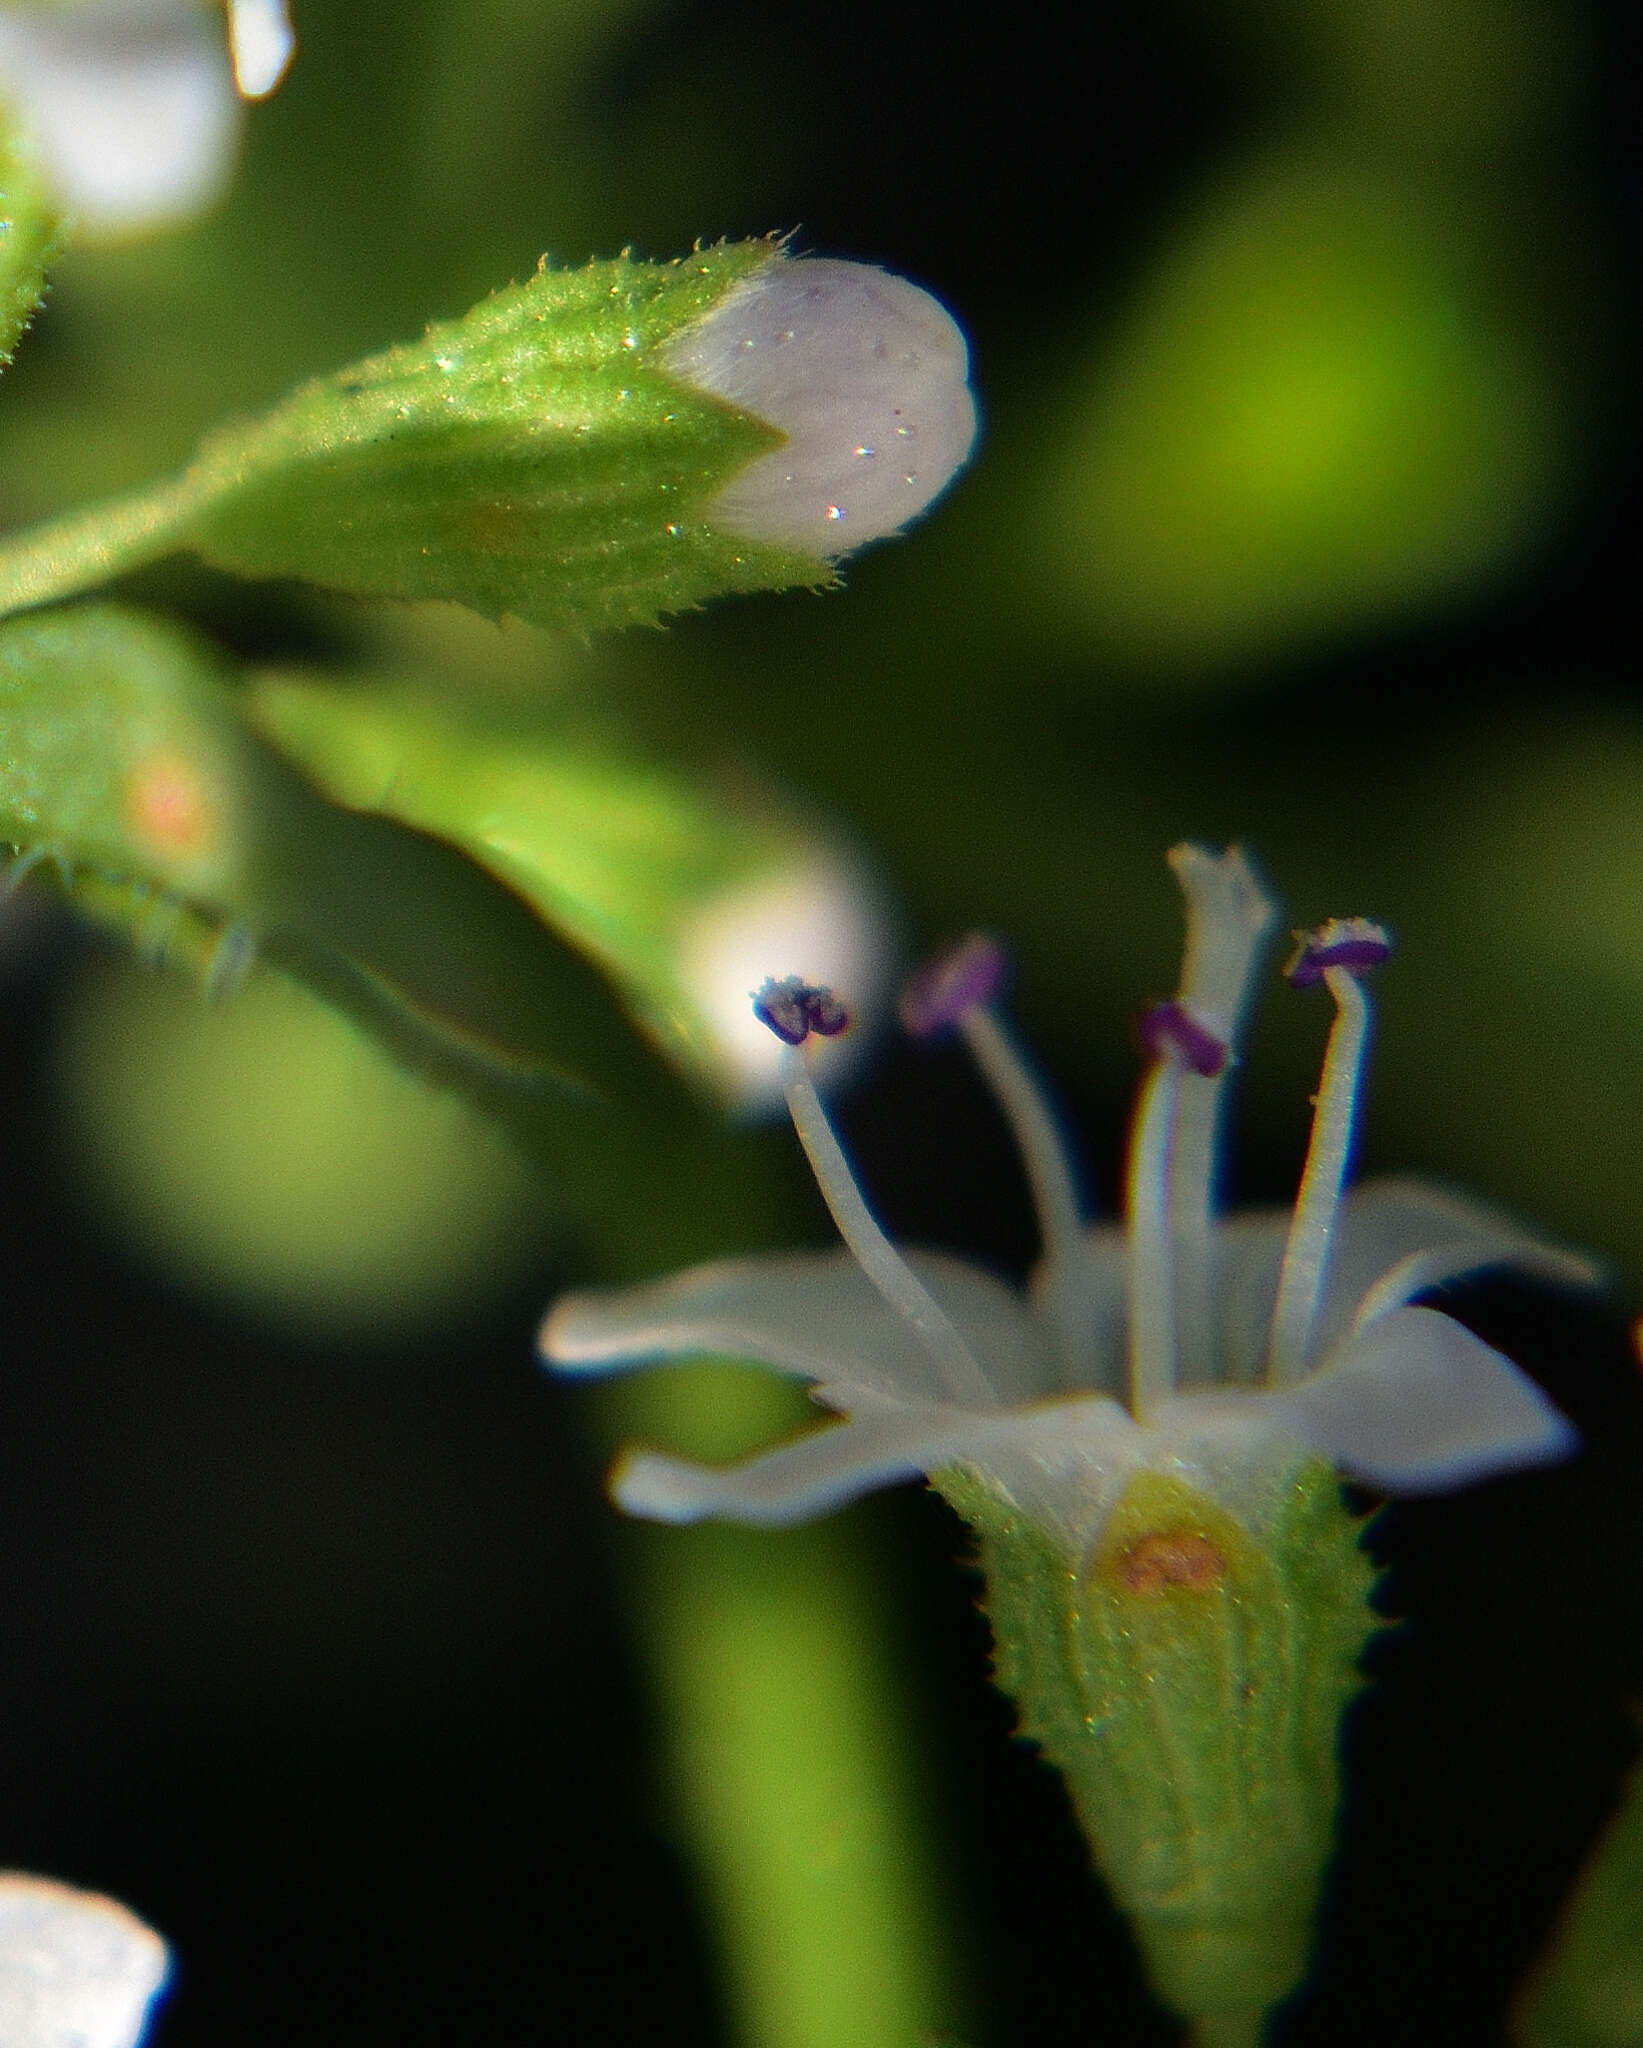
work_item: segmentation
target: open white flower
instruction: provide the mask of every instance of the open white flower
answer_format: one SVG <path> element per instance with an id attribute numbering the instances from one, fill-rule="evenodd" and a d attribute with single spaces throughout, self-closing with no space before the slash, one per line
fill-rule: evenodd
<path id="1" fill-rule="evenodd" d="M 762 991 L 761 1013 L 785 1041 L 788 1105 L 847 1249 L 716 1263 L 637 1290 L 567 1296 L 546 1318 L 541 1348 L 555 1366 L 588 1372 L 713 1354 L 758 1361 L 811 1382 L 815 1399 L 849 1419 L 731 1468 L 708 1468 L 649 1453 L 629 1454 L 612 1480 L 619 1504 L 652 1519 L 788 1525 L 910 1476 L 965 1468 L 1080 1555 L 1088 1552 L 1129 1479 L 1142 1467 L 1171 1474 L 1258 1528 L 1296 1460 L 1319 1454 L 1344 1473 L 1394 1495 L 1437 1491 L 1568 1455 L 1575 1432 L 1509 1359 L 1416 1297 L 1449 1280 L 1506 1264 L 1564 1285 L 1591 1282 L 1592 1267 L 1472 1203 L 1411 1181 L 1382 1180 L 1343 1194 L 1369 1017 L 1359 977 L 1387 952 L 1385 934 L 1363 921 L 1329 924 L 1302 942 L 1289 979 L 1326 984 L 1337 1005 L 1307 1164 L 1295 1210 L 1218 1217 L 1215 1206 L 1217 1131 L 1243 1012 L 1274 909 L 1242 855 L 1183 846 L 1170 855 L 1189 905 L 1186 957 L 1179 994 L 1145 1020 L 1152 1061 L 1135 1114 L 1124 1225 L 1087 1227 L 1054 1117 L 992 1008 L 1002 962 L 988 941 L 970 941 L 911 990 L 903 1012 L 916 1032 L 961 1031 L 1018 1136 L 1039 1210 L 1045 1255 L 1026 1295 L 948 1254 L 897 1251 L 869 1214 L 808 1075 L 804 1042 L 842 1020 L 825 994 L 790 980 Z"/>
<path id="2" fill-rule="evenodd" d="M 0 100 L 29 139 L 58 205 L 89 235 L 116 238 L 177 224 L 203 211 L 220 196 L 232 172 L 241 131 L 239 100 L 265 97 L 280 82 L 295 47 L 285 0 L 228 0 L 228 43 L 201 0 L 66 0 L 50 5 L 0 4 Z"/>

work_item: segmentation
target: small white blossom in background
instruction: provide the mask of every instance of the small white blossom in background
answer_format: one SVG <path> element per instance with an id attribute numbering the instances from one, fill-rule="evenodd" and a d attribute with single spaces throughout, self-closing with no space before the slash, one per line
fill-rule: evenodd
<path id="1" fill-rule="evenodd" d="M 711 524 L 741 536 L 834 558 L 899 530 L 941 494 L 971 454 L 977 425 L 965 335 L 940 303 L 916 284 L 871 266 L 832 258 L 773 261 L 737 288 L 667 350 L 668 369 L 786 434 L 786 444 L 741 470 L 706 511 Z"/>
<path id="2" fill-rule="evenodd" d="M 866 870 L 834 850 L 818 847 L 809 858 L 709 899 L 690 917 L 680 943 L 680 979 L 708 1026 L 719 1054 L 725 1096 L 735 1108 L 758 1113 L 782 1103 L 782 1047 L 755 1015 L 751 997 L 768 976 L 771 961 L 807 981 L 851 988 L 853 1014 L 866 1029 L 822 1047 L 816 1074 L 825 1085 L 842 1081 L 888 1006 L 895 953 L 894 918 L 884 894 Z"/>
<path id="3" fill-rule="evenodd" d="M 1566 1457 L 1575 1432 L 1511 1360 L 1417 1297 L 1452 1279 L 1507 1265 L 1564 1285 L 1590 1283 L 1593 1268 L 1472 1203 L 1412 1181 L 1377 1181 L 1343 1195 L 1369 1018 L 1361 980 L 1388 950 L 1384 933 L 1363 919 L 1332 923 L 1306 938 L 1288 974 L 1295 987 L 1324 984 L 1337 1005 L 1306 1170 L 1295 1210 L 1219 1217 L 1214 1203 L 1224 1090 L 1273 907 L 1241 855 L 1181 846 L 1171 857 L 1188 899 L 1188 940 L 1180 992 L 1144 1020 L 1151 1065 L 1135 1111 L 1123 1224 L 1088 1226 L 1055 1119 L 994 1008 L 1003 962 L 990 941 L 971 941 L 909 989 L 903 1015 L 917 1036 L 953 1029 L 964 1037 L 1018 1137 L 1040 1214 L 1045 1255 L 1026 1295 L 949 1254 L 899 1251 L 876 1224 L 809 1077 L 809 1040 L 838 1034 L 845 1015 L 830 993 L 793 979 L 770 983 L 757 1007 L 783 1045 L 784 1086 L 795 1124 L 846 1248 L 722 1262 L 641 1289 L 567 1296 L 545 1320 L 542 1351 L 558 1367 L 592 1372 L 717 1354 L 759 1362 L 811 1382 L 814 1399 L 849 1419 L 731 1468 L 709 1468 L 650 1453 L 629 1454 L 612 1480 L 619 1504 L 649 1519 L 789 1524 L 825 1512 L 877 1487 L 957 1467 L 1082 1556 L 1089 1553 L 1132 1475 L 1168 1471 L 1259 1531 L 1286 1474 L 1310 1454 L 1386 1493 L 1426 1494 Z"/>
<path id="4" fill-rule="evenodd" d="M 265 97 L 284 75 L 294 44 L 284 0 L 232 0 L 226 45 L 221 20 L 196 0 L 68 0 L 58 7 L 34 7 L 14 2 L 0 6 L 0 101 L 29 141 L 58 205 L 85 237 L 114 240 L 181 224 L 209 208 L 225 191 L 236 161 L 242 124 L 240 98 Z"/>
<path id="5" fill-rule="evenodd" d="M 142 2038 L 155 2001 L 165 1986 L 169 1966 L 166 1944 L 143 1922 L 115 1900 L 23 1873 L 0 1873 L 0 2043 L 6 2048 L 133 2048 Z"/>

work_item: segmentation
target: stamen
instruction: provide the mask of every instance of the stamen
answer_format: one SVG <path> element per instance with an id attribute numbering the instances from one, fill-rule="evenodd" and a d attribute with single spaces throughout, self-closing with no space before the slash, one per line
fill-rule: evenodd
<path id="1" fill-rule="evenodd" d="M 1202 1383 L 1215 1377 L 1214 1257 L 1217 1198 L 1215 1171 L 1227 1080 L 1236 1061 L 1236 1042 L 1264 942 L 1277 910 L 1240 848 L 1219 853 L 1184 843 L 1167 856 L 1186 897 L 1187 934 L 1180 988 L 1173 1003 L 1156 1006 L 1143 1021 L 1143 1035 L 1155 1056 L 1178 1070 L 1169 1094 L 1170 1131 L 1156 1142 L 1155 1164 L 1167 1182 L 1144 1197 L 1162 1217 L 1155 1247 L 1146 1228 L 1132 1232 L 1132 1245 L 1144 1264 L 1131 1263 L 1132 1376 L 1150 1387 Z M 1171 1350 L 1165 1365 L 1137 1350 L 1137 1314 L 1143 1330 L 1166 1331 Z M 1142 1197 L 1135 1178 L 1144 1149 L 1138 1126 L 1130 1190 L 1132 1205 Z M 1154 1297 L 1168 1299 L 1168 1316 L 1140 1305 Z M 1143 1113 L 1154 1113 L 1150 1094 Z"/>
<path id="2" fill-rule="evenodd" d="M 1337 1014 L 1327 1043 L 1310 1145 L 1281 1268 L 1272 1324 L 1267 1376 L 1270 1386 L 1291 1385 L 1306 1375 L 1311 1338 L 1323 1292 L 1334 1227 L 1351 1152 L 1369 1027 L 1369 1003 L 1357 977 L 1388 958 L 1391 941 L 1384 928 L 1362 919 L 1332 920 L 1314 933 L 1301 935 L 1298 951 L 1285 971 L 1292 985 L 1305 987 L 1322 980 L 1336 1003 Z"/>
<path id="3" fill-rule="evenodd" d="M 807 983 L 799 976 L 790 976 L 782 979 L 768 978 L 753 998 L 754 1015 L 788 1046 L 801 1046 L 812 1033 L 826 1037 L 837 1036 L 849 1027 L 849 1012 L 830 989 Z"/>
<path id="4" fill-rule="evenodd" d="M 1022 1158 L 1034 1202 L 1045 1259 L 1037 1297 L 1057 1328 L 1059 1364 L 1067 1387 L 1094 1384 L 1096 1327 L 1082 1283 L 1083 1209 L 1075 1170 L 1056 1118 L 1033 1071 L 1003 1023 L 989 1007 L 1003 980 L 1006 956 L 996 942 L 977 933 L 927 965 L 909 983 L 899 1004 L 902 1021 L 911 1034 L 925 1039 L 955 1028 L 961 1035 L 1003 1113 Z"/>
<path id="5" fill-rule="evenodd" d="M 826 1037 L 845 1027 L 844 1013 L 829 992 L 811 988 L 795 977 L 780 983 L 767 983 L 755 1001 L 755 1012 L 784 1042 L 781 1081 L 794 1127 L 834 1221 L 848 1249 L 883 1299 L 910 1324 L 933 1358 L 949 1395 L 957 1402 L 980 1407 L 996 1406 L 997 1396 L 986 1375 L 945 1312 L 904 1261 L 869 1210 L 810 1077 L 802 1045 L 813 1028 Z M 799 1017 L 814 1009 L 819 1013 L 796 1040 L 788 1036 Z"/>
<path id="6" fill-rule="evenodd" d="M 1151 1006 L 1140 1018 L 1139 1030 L 1143 1045 L 1151 1059 L 1158 1060 L 1173 1054 L 1195 1074 L 1209 1079 L 1218 1076 L 1228 1064 L 1229 1048 L 1226 1042 L 1193 1017 L 1178 1000 Z"/>
<path id="7" fill-rule="evenodd" d="M 1170 1225 L 1170 1166 L 1182 1071 L 1179 1060 L 1167 1056 L 1156 1061 L 1144 1085 L 1135 1116 L 1127 1171 L 1125 1213 L 1128 1243 L 1127 1276 L 1129 1355 L 1128 1406 L 1135 1420 L 1142 1423 L 1175 1388 L 1175 1297 Z"/>
<path id="8" fill-rule="evenodd" d="M 959 1027 L 973 1010 L 992 1001 L 1002 987 L 1007 963 L 1002 947 L 987 935 L 974 933 L 912 975 L 901 995 L 898 1011 L 903 1026 L 915 1039 L 931 1039 Z"/>

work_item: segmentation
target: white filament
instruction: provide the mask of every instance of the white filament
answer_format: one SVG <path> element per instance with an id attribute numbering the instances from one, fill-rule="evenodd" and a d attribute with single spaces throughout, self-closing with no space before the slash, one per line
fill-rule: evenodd
<path id="1" fill-rule="evenodd" d="M 1215 1378 L 1214 1253 L 1217 1212 L 1216 1164 L 1227 1089 L 1260 955 L 1276 916 L 1276 907 L 1238 846 L 1217 854 L 1187 842 L 1173 848 L 1167 856 L 1188 904 L 1186 945 L 1177 1003 L 1228 1047 L 1226 1062 L 1213 1077 L 1183 1070 L 1179 1075 L 1168 1167 L 1168 1224 L 1173 1264 L 1173 1374 L 1176 1385 L 1206 1382 Z"/>
<path id="2" fill-rule="evenodd" d="M 1329 967 L 1322 976 L 1338 1009 L 1326 1048 L 1309 1149 L 1282 1262 L 1272 1324 L 1267 1380 L 1274 1387 L 1295 1384 L 1306 1375 L 1311 1338 L 1324 1285 L 1331 1244 L 1351 1151 L 1369 1022 L 1369 1002 L 1355 974 L 1345 967 Z"/>
<path id="3" fill-rule="evenodd" d="M 1156 1061 L 1143 1086 L 1135 1122 L 1128 1165 L 1125 1212 L 1128 1246 L 1127 1273 L 1129 1356 L 1128 1406 L 1135 1420 L 1142 1423 L 1175 1389 L 1175 1294 L 1170 1205 L 1170 1167 L 1182 1074 L 1177 1058 L 1168 1054 Z"/>
<path id="4" fill-rule="evenodd" d="M 832 558 L 896 531 L 930 505 L 966 461 L 976 433 L 976 411 L 968 383 L 968 348 L 960 328 L 934 297 L 906 280 L 863 263 L 781 256 L 738 285 L 666 352 L 670 371 L 783 432 L 785 443 L 738 473 L 707 508 L 710 523 L 748 538 Z"/>
<path id="5" fill-rule="evenodd" d="M 985 1005 L 975 1004 L 962 1014 L 958 1028 L 1005 1116 L 1020 1153 L 1034 1201 L 1046 1268 L 1042 1299 L 1057 1328 L 1058 1348 L 1066 1382 L 1074 1386 L 1093 1383 L 1095 1329 L 1078 1285 L 1084 1221 L 1075 1172 L 1056 1119 L 1032 1071 L 1003 1026 Z"/>
<path id="6" fill-rule="evenodd" d="M 990 1408 L 998 1403 L 995 1390 L 947 1315 L 901 1258 L 867 1206 L 811 1080 L 800 1048 L 788 1047 L 783 1057 L 784 1091 L 795 1129 L 823 1196 L 846 1245 L 881 1297 L 911 1325 L 933 1358 L 953 1400 Z"/>

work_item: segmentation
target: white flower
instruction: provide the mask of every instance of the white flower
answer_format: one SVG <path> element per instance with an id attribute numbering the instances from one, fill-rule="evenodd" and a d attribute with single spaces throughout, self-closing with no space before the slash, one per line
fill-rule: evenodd
<path id="1" fill-rule="evenodd" d="M 135 2048 L 169 1972 L 166 1944 L 128 1909 L 111 1899 L 34 1876 L 0 1871 L 0 2041 L 8 2048 Z"/>
<path id="2" fill-rule="evenodd" d="M 1369 1016 L 1359 977 L 1388 950 L 1384 934 L 1364 921 L 1330 924 L 1306 940 L 1289 971 L 1293 983 L 1325 982 L 1337 1005 L 1303 1184 L 1294 1210 L 1219 1217 L 1214 1207 L 1217 1128 L 1249 988 L 1274 910 L 1242 856 L 1184 846 L 1170 856 L 1188 898 L 1188 941 L 1180 993 L 1145 1020 L 1152 1061 L 1136 1111 L 1123 1226 L 1085 1226 L 1073 1172 L 1040 1090 L 989 1005 L 1001 974 L 997 949 L 973 940 L 911 989 L 903 1014 L 919 1033 L 950 1027 L 962 1032 L 1020 1140 L 1040 1215 L 1045 1255 L 1026 1295 L 945 1253 L 897 1251 L 870 1216 L 807 1074 L 804 1039 L 837 1019 L 796 982 L 771 985 L 761 1007 L 787 1041 L 787 1094 L 794 1121 L 848 1249 L 720 1262 L 641 1289 L 565 1297 L 543 1325 L 542 1350 L 560 1368 L 594 1371 L 712 1354 L 758 1361 L 811 1382 L 815 1399 L 849 1419 L 731 1468 L 707 1468 L 650 1453 L 629 1454 L 612 1481 L 616 1500 L 634 1514 L 681 1523 L 711 1517 L 772 1526 L 800 1521 L 893 1481 L 965 1467 L 1079 1554 L 1087 1553 L 1131 1475 L 1143 1467 L 1169 1472 L 1259 1528 L 1285 1474 L 1310 1453 L 1387 1493 L 1429 1493 L 1568 1455 L 1574 1431 L 1510 1360 L 1416 1297 L 1449 1280 L 1506 1264 L 1563 1284 L 1591 1282 L 1592 1268 L 1472 1203 L 1411 1181 L 1381 1180 L 1342 1195 Z"/>
<path id="3" fill-rule="evenodd" d="M 229 48 L 200 0 L 66 0 L 58 6 L 0 5 L 0 99 L 30 141 L 57 203 L 88 235 L 116 238 L 178 223 L 203 211 L 220 196 L 232 172 L 241 128 L 237 95 L 256 99 L 274 90 L 289 61 L 294 43 L 284 0 L 229 0 Z"/>
<path id="4" fill-rule="evenodd" d="M 903 528 L 942 492 L 971 453 L 977 426 L 964 333 L 935 297 L 904 279 L 866 264 L 820 258 L 781 259 L 764 265 L 668 348 L 668 368 L 701 388 L 783 431 L 785 444 L 747 466 L 719 493 L 707 515 L 715 525 L 748 538 L 833 558 Z"/>
<path id="5" fill-rule="evenodd" d="M 854 1021 L 875 1021 L 893 997 L 894 919 L 882 889 L 864 867 L 841 850 L 814 841 L 800 848 L 790 863 L 714 895 L 693 909 L 679 937 L 680 979 L 707 1024 L 726 1097 L 737 1109 L 757 1113 L 780 1109 L 782 1095 L 781 1045 L 755 1016 L 745 993 L 772 957 L 784 960 L 810 981 L 850 988 Z M 859 1041 L 835 1041 L 822 1079 L 836 1083 L 846 1072 Z"/>

